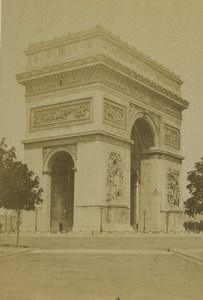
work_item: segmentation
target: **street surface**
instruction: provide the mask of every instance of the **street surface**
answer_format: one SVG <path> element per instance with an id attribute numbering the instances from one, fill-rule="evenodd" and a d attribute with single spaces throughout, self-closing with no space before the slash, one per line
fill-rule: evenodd
<path id="1" fill-rule="evenodd" d="M 175 300 L 190 299 L 199 300 L 203 299 L 203 264 L 178 256 L 168 249 L 175 249 L 201 257 L 203 252 L 203 237 L 164 237 L 160 238 L 142 237 L 137 238 L 117 237 L 110 238 L 102 237 L 27 237 L 23 236 L 20 243 L 31 248 L 17 248 L 17 250 L 25 252 L 14 254 L 14 247 L 0 247 L 0 300 L 81 300 L 107 299 L 134 300 L 138 299 L 155 300 Z M 0 236 L 1 245 L 15 243 L 15 236 Z M 13 255 L 4 257 L 6 248 Z"/>

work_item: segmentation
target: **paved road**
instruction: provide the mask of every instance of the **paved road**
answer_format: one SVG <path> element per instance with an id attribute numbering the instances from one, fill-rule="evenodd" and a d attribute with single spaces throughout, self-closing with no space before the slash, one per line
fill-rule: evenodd
<path id="1" fill-rule="evenodd" d="M 30 250 L 28 252 L 0 259 L 0 300 L 95 300 L 114 300 L 118 297 L 122 300 L 137 300 L 141 299 L 152 300 L 203 300 L 203 287 L 202 283 L 203 269 L 202 265 L 191 260 L 174 254 L 167 249 L 175 248 L 187 253 L 201 256 L 203 243 L 202 237 L 169 237 L 157 238 L 145 237 L 139 238 L 115 237 L 111 239 L 105 237 L 101 238 L 90 237 L 86 238 L 72 237 L 27 237 L 23 236 L 20 243 L 36 249 L 28 249 L 20 248 L 21 251 Z M 15 243 L 15 236 L 4 237 L 0 236 L 0 243 Z M 8 252 L 15 253 L 14 247 L 8 247 Z M 6 248 L 0 248 L 4 252 Z"/>
<path id="2" fill-rule="evenodd" d="M 134 300 L 138 299 L 155 300 L 175 300 L 190 299 L 199 300 L 203 299 L 202 275 L 203 268 L 199 265 L 172 254 L 167 254 L 160 251 L 150 253 L 150 251 L 142 253 L 138 252 L 124 253 L 91 253 L 81 251 L 77 253 L 72 253 L 68 250 L 64 251 L 39 251 L 32 253 L 28 253 L 0 260 L 0 268 L 1 272 L 0 283 L 0 300 L 48 300 L 87 300 L 110 299 L 114 300 L 118 297 L 122 300 Z"/>

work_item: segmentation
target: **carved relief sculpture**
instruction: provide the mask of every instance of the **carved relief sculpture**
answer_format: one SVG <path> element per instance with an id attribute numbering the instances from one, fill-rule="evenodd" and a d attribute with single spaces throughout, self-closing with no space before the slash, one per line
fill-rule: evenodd
<path id="1" fill-rule="evenodd" d="M 54 125 L 72 123 L 74 123 L 78 121 L 87 121 L 91 120 L 91 105 L 90 100 L 86 100 L 84 101 L 76 101 L 68 103 L 62 103 L 54 105 L 51 105 L 39 108 L 35 108 L 31 110 L 31 130 L 38 130 L 44 128 L 45 126 L 49 126 L 54 127 Z"/>
<path id="2" fill-rule="evenodd" d="M 180 133 L 179 129 L 177 129 L 166 124 L 165 125 L 165 144 L 167 144 L 171 146 L 176 147 L 179 149 L 180 147 Z"/>
<path id="3" fill-rule="evenodd" d="M 114 125 L 117 125 L 122 127 L 125 128 L 126 122 L 126 114 L 125 107 L 122 106 L 107 100 L 104 100 L 104 121 L 111 122 L 109 123 L 114 123 Z"/>
<path id="4" fill-rule="evenodd" d="M 123 173 L 122 158 L 120 154 L 115 152 L 111 152 L 109 156 L 108 162 L 107 179 L 107 201 L 113 201 L 120 202 L 121 199 L 123 195 Z"/>
<path id="5" fill-rule="evenodd" d="M 173 170 L 173 172 L 170 168 L 167 175 L 168 183 L 168 189 L 167 196 L 168 202 L 170 206 L 179 206 L 180 198 L 180 193 L 179 180 L 179 176 L 180 172 L 177 170 Z"/>

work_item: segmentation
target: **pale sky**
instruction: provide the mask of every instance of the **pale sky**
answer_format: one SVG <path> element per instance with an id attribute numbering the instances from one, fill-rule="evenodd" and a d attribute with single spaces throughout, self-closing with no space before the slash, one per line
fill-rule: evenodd
<path id="1" fill-rule="evenodd" d="M 195 162 L 203 156 L 203 102 L 202 98 L 203 92 L 203 0 L 197 0 L 79 0 L 3 0 L 2 54 L 1 109 L 0 115 L 1 125 L 0 136 L 5 136 L 11 145 L 15 146 L 19 154 L 19 158 L 23 158 L 23 147 L 20 141 L 24 139 L 24 111 L 25 107 L 24 96 L 24 88 L 18 84 L 15 78 L 15 74 L 24 72 L 26 63 L 26 58 L 23 52 L 29 44 L 43 40 L 51 39 L 55 36 L 61 36 L 91 28 L 99 24 L 105 28 L 145 53 L 179 75 L 184 82 L 182 89 L 182 96 L 191 103 L 189 109 L 183 113 L 182 138 L 182 153 L 185 158 L 183 165 L 183 173 L 186 178 L 186 172 L 192 169 Z"/>
<path id="2" fill-rule="evenodd" d="M 1 36 L 1 0 L 0 1 L 0 38 Z M 0 39 L 1 41 L 1 37 Z"/>

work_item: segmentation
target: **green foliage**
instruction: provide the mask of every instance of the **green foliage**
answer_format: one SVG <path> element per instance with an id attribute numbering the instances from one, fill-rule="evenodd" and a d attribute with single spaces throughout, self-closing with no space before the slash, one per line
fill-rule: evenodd
<path id="1" fill-rule="evenodd" d="M 27 165 L 21 162 L 16 160 L 15 148 L 8 149 L 5 143 L 5 139 L 2 139 L 0 146 L 0 207 L 7 209 L 11 209 L 19 211 L 22 210 L 34 210 L 36 205 L 42 203 L 41 194 L 42 190 L 39 186 L 39 180 L 37 176 L 34 176 L 34 173 L 28 169 Z"/>
<path id="2" fill-rule="evenodd" d="M 191 197 L 189 198 L 184 202 L 185 206 L 185 213 L 188 215 L 193 217 L 198 214 L 203 214 L 203 158 L 201 158 L 201 160 L 196 163 L 195 164 L 195 170 L 192 171 L 188 173 L 187 181 L 191 182 L 187 185 L 188 190 L 191 195 Z"/>

